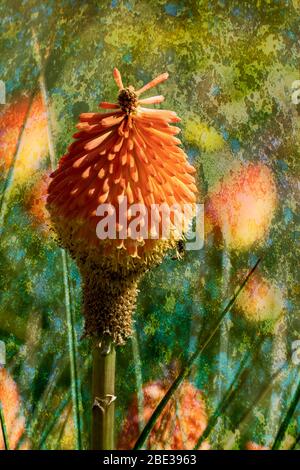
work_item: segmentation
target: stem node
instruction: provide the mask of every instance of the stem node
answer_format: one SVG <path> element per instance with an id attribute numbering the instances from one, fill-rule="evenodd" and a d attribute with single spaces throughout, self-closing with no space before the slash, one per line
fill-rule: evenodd
<path id="1" fill-rule="evenodd" d="M 116 355 L 115 346 L 110 336 L 106 334 L 99 338 L 95 339 L 93 347 L 93 359 L 92 408 L 92 441 L 91 446 L 93 450 L 112 450 L 115 448 L 114 441 L 114 413 L 116 396 L 115 395 L 115 365 Z"/>

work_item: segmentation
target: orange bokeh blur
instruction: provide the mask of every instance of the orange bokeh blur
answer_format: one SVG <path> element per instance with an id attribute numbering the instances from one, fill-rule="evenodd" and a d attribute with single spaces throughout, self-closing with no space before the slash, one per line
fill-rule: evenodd
<path id="1" fill-rule="evenodd" d="M 3 172 L 7 172 L 12 162 L 18 146 L 19 139 L 21 139 L 14 168 L 14 180 L 21 183 L 39 168 L 42 158 L 48 154 L 48 144 L 47 115 L 41 94 L 37 94 L 32 101 L 27 97 L 22 97 L 17 101 L 6 106 L 0 116 L 0 167 Z M 24 131 L 21 130 L 25 124 Z"/>
<path id="2" fill-rule="evenodd" d="M 245 450 L 255 450 L 253 451 L 262 450 L 270 450 L 269 448 L 258 444 L 252 441 L 248 441 L 245 446 Z"/>
<path id="3" fill-rule="evenodd" d="M 282 312 L 284 307 L 284 301 L 283 294 L 280 288 L 269 280 L 258 273 L 254 273 L 250 278 L 245 286 L 237 298 L 236 302 L 236 306 L 249 321 L 254 321 L 277 320 Z"/>
<path id="4" fill-rule="evenodd" d="M 214 232 L 225 244 L 228 249 L 239 250 L 249 249 L 254 243 L 262 242 L 267 237 L 277 204 L 277 195 L 274 177 L 270 169 L 266 166 L 260 163 L 256 164 L 249 163 L 231 171 L 230 175 L 221 182 L 208 196 L 205 206 L 205 217 L 206 233 Z"/>
<path id="5" fill-rule="evenodd" d="M 10 449 L 15 449 L 24 433 L 25 429 L 25 421 L 24 417 L 20 415 L 21 402 L 17 386 L 13 379 L 5 368 L 1 367 L 0 370 L 0 399 L 2 406 L 9 444 Z M 0 450 L 4 450 L 4 441 L 2 433 L 0 428 Z"/>
<path id="6" fill-rule="evenodd" d="M 207 425 L 207 417 L 202 393 L 190 383 L 185 381 L 169 402 L 161 415 L 157 421 L 148 439 L 147 444 L 147 449 L 158 450 L 166 449 L 173 450 L 178 450 L 193 449 L 199 438 L 203 433 Z M 128 411 L 128 414 L 120 434 L 118 445 L 118 449 L 123 450 L 132 449 L 139 435 L 139 431 L 138 420 L 139 422 L 137 397 L 135 397 Z M 143 417 L 145 423 L 149 420 L 155 408 L 167 392 L 169 385 L 159 381 L 147 383 L 143 388 L 144 406 L 144 413 Z M 209 450 L 208 444 L 204 442 L 200 450 Z"/>

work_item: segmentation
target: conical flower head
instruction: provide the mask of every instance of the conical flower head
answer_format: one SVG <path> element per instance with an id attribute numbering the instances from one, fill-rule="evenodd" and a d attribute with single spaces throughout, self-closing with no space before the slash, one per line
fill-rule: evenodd
<path id="1" fill-rule="evenodd" d="M 181 130 L 171 124 L 180 121 L 175 112 L 143 107 L 150 104 L 157 104 L 164 100 L 162 96 L 140 99 L 141 94 L 167 79 L 167 74 L 161 75 L 137 91 L 132 87 L 124 87 L 119 71 L 115 68 L 114 77 L 119 90 L 117 103 L 102 102 L 99 106 L 110 111 L 101 113 L 81 113 L 75 140 L 60 161 L 58 169 L 54 172 L 48 190 L 47 206 L 61 245 L 66 248 L 77 261 L 83 280 L 83 298 L 86 335 L 95 335 L 109 334 L 116 344 L 122 344 L 132 332 L 132 315 L 137 295 L 137 286 L 141 277 L 148 269 L 161 262 L 168 249 L 174 247 L 176 241 L 182 237 L 195 212 L 196 190 L 194 176 L 195 170 L 188 162 L 184 151 L 179 147 L 180 141 L 175 136 Z"/>
<path id="2" fill-rule="evenodd" d="M 181 132 L 179 128 L 172 125 L 180 120 L 174 111 L 145 108 L 146 105 L 163 102 L 162 96 L 140 99 L 141 94 L 167 79 L 168 73 L 162 74 L 137 91 L 132 86 L 124 87 L 120 73 L 115 68 L 114 77 L 119 90 L 117 103 L 101 102 L 100 107 L 110 111 L 101 113 L 82 113 L 77 127 L 79 131 L 74 136 L 75 140 L 60 161 L 58 169 L 52 174 L 52 181 L 49 187 L 48 207 L 57 230 L 64 244 L 68 244 L 68 238 L 72 238 L 72 246 L 83 243 L 105 250 L 106 254 L 117 254 L 124 249 L 123 253 L 132 257 L 145 255 L 151 251 L 163 234 L 162 208 L 155 213 L 150 209 L 157 205 L 163 205 L 165 209 L 176 207 L 182 218 L 175 216 L 176 211 L 172 211 L 169 218 L 170 226 L 170 240 L 179 238 L 192 216 L 196 199 L 196 189 L 194 177 L 195 170 L 188 162 L 184 151 L 179 147 L 180 141 L 175 135 Z M 112 236 L 106 235 L 110 224 L 112 220 Z M 104 230 L 104 236 L 99 235 L 100 228 Z"/>

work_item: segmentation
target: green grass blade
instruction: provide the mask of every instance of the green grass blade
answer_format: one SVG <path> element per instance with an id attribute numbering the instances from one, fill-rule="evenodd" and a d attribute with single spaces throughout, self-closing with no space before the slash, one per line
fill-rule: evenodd
<path id="1" fill-rule="evenodd" d="M 193 353 L 186 365 L 182 370 L 156 408 L 148 422 L 144 428 L 135 445 L 133 450 L 140 450 L 145 443 L 157 420 L 173 395 L 183 381 L 189 374 L 193 365 L 197 359 L 204 351 L 216 334 L 224 318 L 233 305 L 236 299 L 257 267 L 260 262 L 260 258 L 259 258 L 231 299 L 223 311 L 211 333 L 208 336 L 200 348 Z"/>
<path id="2" fill-rule="evenodd" d="M 74 424 L 76 432 L 76 447 L 79 451 L 82 449 L 81 422 L 81 417 L 80 412 L 81 408 L 81 397 L 78 379 L 77 358 L 77 349 L 74 316 L 71 307 L 71 300 L 69 279 L 67 257 L 66 252 L 62 249 L 61 252 L 62 265 L 64 289 L 65 305 L 67 321 L 68 341 L 70 364 L 71 386 L 71 393 L 72 399 Z M 40 69 L 39 84 L 46 112 L 47 120 L 48 145 L 49 149 L 50 162 L 52 170 L 54 170 L 56 163 L 55 147 L 53 139 L 51 124 L 51 118 L 49 108 L 49 101 L 44 72 L 45 67 L 43 65 L 40 53 L 40 47 L 35 32 L 33 31 L 34 50 L 37 62 Z"/>
<path id="3" fill-rule="evenodd" d="M 228 372 L 230 368 L 229 347 L 230 341 L 230 318 L 225 318 L 220 327 L 219 352 L 218 377 L 219 375 L 218 396 L 219 402 L 226 391 L 226 380 L 222 380 L 222 377 L 226 377 Z M 230 256 L 225 247 L 222 252 L 222 260 L 221 264 L 222 270 L 222 295 L 226 298 L 230 281 L 231 271 L 231 267 Z"/>
<path id="4" fill-rule="evenodd" d="M 210 434 L 213 430 L 217 422 L 219 417 L 224 413 L 229 405 L 234 399 L 242 386 L 246 380 L 251 370 L 252 361 L 247 365 L 248 362 L 251 356 L 251 351 L 246 352 L 234 377 L 224 396 L 220 402 L 212 416 L 210 418 L 207 426 L 204 432 L 200 437 L 197 443 L 194 448 L 195 451 L 200 447 L 204 440 L 208 438 Z M 255 357 L 258 355 L 259 349 L 264 339 L 260 338 L 254 341 L 252 347 L 256 352 Z"/>
<path id="5" fill-rule="evenodd" d="M 65 297 L 65 304 L 67 319 L 68 338 L 69 352 L 70 364 L 71 386 L 71 392 L 73 407 L 73 416 L 76 433 L 76 444 L 77 450 L 81 450 L 82 448 L 81 426 L 80 405 L 80 388 L 78 378 L 77 358 L 76 337 L 73 314 L 71 309 L 69 281 L 67 261 L 67 256 L 65 251 L 61 250 Z"/>
<path id="6" fill-rule="evenodd" d="M 43 432 L 39 443 L 38 449 L 43 449 L 47 439 L 50 434 L 55 426 L 61 415 L 69 403 L 71 398 L 71 395 L 69 391 L 68 391 L 65 397 L 61 402 L 57 408 L 55 412 Z"/>
<path id="7" fill-rule="evenodd" d="M 47 424 L 40 433 L 41 437 L 38 444 L 37 448 L 40 449 L 44 448 L 46 441 L 60 418 L 63 412 L 72 398 L 72 394 L 70 390 L 67 390 L 64 394 L 63 398 L 58 407 L 53 415 L 52 419 Z M 82 374 L 79 380 L 79 387 L 83 381 L 86 380 L 86 374 L 89 369 L 90 365 L 90 358 L 87 358 L 84 362 L 82 370 Z"/>
<path id="8" fill-rule="evenodd" d="M 278 450 L 280 447 L 285 435 L 287 429 L 292 419 L 300 399 L 300 380 L 299 382 L 296 391 L 294 395 L 291 403 L 287 411 L 286 415 L 281 424 L 272 447 L 272 450 Z"/>
<path id="9" fill-rule="evenodd" d="M 300 434 L 297 435 L 299 436 L 297 436 L 295 441 L 291 447 L 290 446 L 289 450 L 295 450 L 298 445 L 300 442 Z"/>
<path id="10" fill-rule="evenodd" d="M 3 410 L 1 400 L 0 403 L 0 419 L 1 429 L 3 437 L 4 445 L 5 450 L 9 450 L 9 441 L 7 433 L 7 430 L 5 422 Z"/>
<path id="11" fill-rule="evenodd" d="M 277 329 L 276 333 L 273 337 L 272 344 L 272 348 L 270 362 L 270 370 L 273 374 L 282 364 L 286 362 L 288 353 L 287 348 L 288 341 L 287 336 L 288 327 L 287 324 L 287 316 L 282 314 L 282 318 L 278 319 L 276 329 Z M 294 387 L 291 390 L 289 384 L 286 387 L 272 390 L 269 399 L 268 410 L 266 419 L 268 423 L 268 428 L 277 431 L 282 416 L 278 408 L 276 405 L 283 401 L 284 395 L 282 394 L 290 394 Z M 267 440 L 264 444 L 268 446 L 272 445 L 272 440 Z M 285 380 L 283 376 L 281 380 Z"/>
<path id="12" fill-rule="evenodd" d="M 66 414 L 66 415 L 63 422 L 60 430 L 59 433 L 56 443 L 55 448 L 55 450 L 58 450 L 60 447 L 61 441 L 63 436 L 69 419 L 71 414 L 71 407 Z"/>
<path id="13" fill-rule="evenodd" d="M 140 355 L 139 348 L 137 332 L 135 326 L 131 340 L 132 342 L 132 347 L 134 363 L 135 376 L 136 380 L 137 393 L 138 411 L 138 415 L 139 421 L 138 423 L 139 431 L 142 432 L 144 425 L 144 405 L 143 386 L 142 371 Z"/>
<path id="14" fill-rule="evenodd" d="M 66 368 L 67 358 L 65 357 L 60 357 L 53 365 L 53 371 L 50 377 L 47 385 L 44 390 L 42 395 L 37 403 L 35 408 L 32 413 L 27 432 L 29 438 L 34 448 L 38 441 L 38 437 L 43 429 L 45 412 L 56 389 L 58 385 L 59 380 L 61 376 L 64 372 Z"/>
<path id="15" fill-rule="evenodd" d="M 288 360 L 280 366 L 278 370 L 272 374 L 266 386 L 259 390 L 259 391 L 254 398 L 251 404 L 244 414 L 241 416 L 237 424 L 237 428 L 241 428 L 247 421 L 249 417 L 253 412 L 253 410 L 258 404 L 260 402 L 264 399 L 271 390 L 273 386 L 275 381 L 285 370 L 288 367 L 289 363 L 290 356 Z"/>

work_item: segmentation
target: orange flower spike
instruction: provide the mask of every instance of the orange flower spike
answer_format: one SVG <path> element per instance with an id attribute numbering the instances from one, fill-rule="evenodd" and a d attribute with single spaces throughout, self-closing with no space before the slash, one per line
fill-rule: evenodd
<path id="1" fill-rule="evenodd" d="M 138 96 L 145 92 L 146 91 L 156 86 L 164 81 L 168 79 L 169 75 L 168 73 L 163 73 L 145 85 L 140 89 L 136 91 L 136 95 Z"/>
<path id="2" fill-rule="evenodd" d="M 188 162 L 187 156 L 179 146 L 181 142 L 176 136 L 181 130 L 171 124 L 181 121 L 175 112 L 162 109 L 151 109 L 143 106 L 160 103 L 165 99 L 161 95 L 140 99 L 141 94 L 168 79 L 168 73 L 163 73 L 136 91 L 132 86 L 124 87 L 120 72 L 114 68 L 113 75 L 119 91 L 117 103 L 102 101 L 100 107 L 109 111 L 98 113 L 82 113 L 77 127 L 78 131 L 73 136 L 75 140 L 69 147 L 67 152 L 60 160 L 58 169 L 52 173 L 48 193 L 47 205 L 55 229 L 58 234 L 61 245 L 68 249 L 76 260 L 86 283 L 84 287 L 84 297 L 87 304 L 96 298 L 95 285 L 99 288 L 98 297 L 102 298 L 102 309 L 93 302 L 93 316 L 99 309 L 99 316 L 112 318 L 110 293 L 113 289 L 124 297 L 124 288 L 111 278 L 111 273 L 121 273 L 122 279 L 129 277 L 131 286 L 126 295 L 127 306 L 131 305 L 135 297 L 133 285 L 148 268 L 161 262 L 168 249 L 173 248 L 177 239 L 182 237 L 182 231 L 193 216 L 193 209 L 180 224 L 172 214 L 170 218 L 170 239 L 162 238 L 162 223 L 154 230 L 150 218 L 152 205 L 166 203 L 170 208 L 174 203 L 184 209 L 186 205 L 195 206 L 197 190 L 194 177 L 195 170 Z M 97 215 L 98 207 L 105 203 L 114 207 L 116 236 L 102 239 L 95 230 L 103 221 L 107 223 L 106 215 Z M 124 215 L 120 206 L 126 197 L 128 205 L 143 204 L 146 211 L 141 217 L 137 237 L 132 233 L 130 207 Z M 86 332 L 101 331 L 103 322 L 99 319 L 86 322 Z M 110 323 L 104 323 L 117 343 L 122 341 L 123 333 Z M 119 319 L 126 314 L 120 304 L 116 303 Z M 151 240 L 152 232 L 157 232 L 158 238 Z M 93 267 L 87 265 L 86 259 L 93 262 Z M 91 306 L 86 306 L 87 317 Z M 104 274 L 107 278 L 107 286 L 103 280 Z M 107 311 L 103 306 L 107 298 Z M 122 221 L 123 216 L 130 224 Z M 102 285 L 97 286 L 102 278 Z M 127 332 L 129 323 L 127 318 Z"/>
<path id="3" fill-rule="evenodd" d="M 124 89 L 124 88 L 120 72 L 119 71 L 117 68 L 114 68 L 113 73 L 114 78 L 117 85 L 119 89 L 120 90 Z"/>
<path id="4" fill-rule="evenodd" d="M 161 95 L 157 95 L 159 96 L 155 96 L 140 100 L 139 101 L 140 104 L 158 104 L 164 101 L 164 97 Z"/>
<path id="5" fill-rule="evenodd" d="M 75 141 L 69 146 L 68 153 L 61 159 L 59 169 L 52 173 L 53 180 L 49 187 L 48 203 L 56 207 L 57 215 L 76 218 L 88 225 L 79 232 L 95 246 L 99 244 L 91 219 L 91 214 L 95 214 L 99 204 L 106 203 L 117 205 L 117 196 L 124 194 L 128 197 L 130 204 L 144 201 L 148 209 L 151 204 L 162 203 L 160 186 L 165 182 L 167 190 L 164 194 L 164 201 L 170 205 L 175 203 L 184 204 L 195 204 L 197 191 L 192 174 L 196 171 L 188 163 L 185 153 L 178 146 L 182 142 L 175 136 L 181 129 L 169 125 L 180 120 L 174 111 L 144 108 L 140 104 L 161 103 L 164 98 L 160 95 L 140 100 L 138 96 L 169 78 L 167 73 L 162 74 L 135 92 L 132 86 L 125 88 L 119 71 L 115 68 L 113 74 L 119 92 L 118 103 L 101 102 L 100 107 L 115 110 L 105 113 L 82 113 L 77 127 L 80 131 L 74 134 Z M 85 213 L 87 220 L 82 220 L 83 213 L 75 210 L 87 205 Z M 134 186 L 139 186 L 142 196 L 137 200 Z M 128 241 L 123 244 L 126 250 Z M 119 245 L 118 241 L 110 245 Z"/>
<path id="6" fill-rule="evenodd" d="M 99 106 L 100 107 L 104 109 L 119 109 L 119 106 L 117 104 L 108 102 L 101 102 Z"/>

